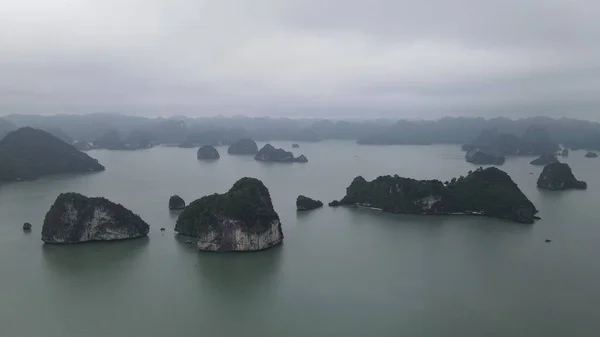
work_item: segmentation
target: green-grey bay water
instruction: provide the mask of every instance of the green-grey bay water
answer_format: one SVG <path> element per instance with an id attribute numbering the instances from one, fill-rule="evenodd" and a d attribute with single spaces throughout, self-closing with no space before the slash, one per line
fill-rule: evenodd
<path id="1" fill-rule="evenodd" d="M 228 156 L 225 147 L 220 147 L 221 159 L 212 163 L 196 160 L 196 150 L 160 147 L 141 151 L 90 151 L 108 170 L 94 174 L 46 177 L 35 181 L 0 185 L 0 336 L 88 337 L 103 336 L 447 336 L 597 336 L 600 326 L 600 160 L 583 158 L 584 152 L 574 152 L 566 159 L 579 179 L 588 181 L 588 191 L 547 192 L 538 190 L 534 184 L 542 168 L 529 165 L 530 158 L 509 158 L 503 167 L 538 208 L 543 219 L 531 226 L 488 218 L 396 215 L 365 210 L 327 207 L 308 213 L 295 213 L 295 199 L 299 193 L 327 202 L 343 197 L 346 187 L 357 174 L 369 179 L 385 174 L 446 180 L 475 168 L 464 161 L 464 154 L 457 145 L 411 146 L 359 146 L 353 142 L 331 141 L 316 143 L 301 143 L 294 153 L 308 156 L 308 164 L 270 164 L 255 162 L 252 157 Z M 269 189 L 283 225 L 284 244 L 272 250 L 256 253 L 202 254 L 173 232 L 177 214 L 167 211 L 168 196 L 179 193 L 187 202 L 210 193 L 227 191 L 236 180 L 246 175 L 261 179 Z M 149 237 L 140 240 L 72 245 L 43 245 L 40 233 L 44 216 L 59 192 L 71 191 L 108 198 L 127 206 L 151 225 Z M 23 233 L 21 227 L 26 220 L 34 225 L 31 234 Z M 291 142 L 273 142 L 276 146 L 291 149 Z"/>

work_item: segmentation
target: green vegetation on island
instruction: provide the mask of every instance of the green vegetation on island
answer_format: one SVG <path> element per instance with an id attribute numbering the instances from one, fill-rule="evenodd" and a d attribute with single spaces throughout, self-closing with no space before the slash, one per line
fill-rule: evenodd
<path id="1" fill-rule="evenodd" d="M 9 133 L 0 142 L 0 180 L 25 180 L 34 179 L 40 176 L 52 174 L 101 171 L 105 168 L 91 157 L 45 131 L 26 127 Z"/>
<path id="2" fill-rule="evenodd" d="M 542 189 L 553 190 L 580 189 L 587 189 L 587 183 L 576 179 L 569 165 L 565 163 L 554 162 L 545 166 L 537 181 L 537 186 Z"/>
<path id="3" fill-rule="evenodd" d="M 219 153 L 216 148 L 210 145 L 205 145 L 201 147 L 200 147 L 197 152 L 197 158 L 200 159 L 219 159 L 220 157 Z"/>
<path id="4" fill-rule="evenodd" d="M 138 216 L 123 206 L 101 197 L 87 197 L 77 193 L 62 193 L 57 198 L 45 217 L 42 229 L 42 240 L 47 243 L 77 243 L 91 241 L 104 241 L 130 239 L 145 236 L 149 231 L 149 225 Z"/>
<path id="5" fill-rule="evenodd" d="M 198 246 L 199 250 L 216 251 L 249 251 L 266 249 L 281 243 L 283 238 L 279 216 L 274 210 L 269 192 L 265 185 L 258 179 L 245 177 L 237 181 L 227 193 L 209 195 L 196 200 L 189 204 L 180 215 L 174 228 L 179 234 L 198 237 Z"/>
<path id="6" fill-rule="evenodd" d="M 186 206 L 184 199 L 182 198 L 178 195 L 174 195 L 169 198 L 169 209 L 172 210 L 177 210 L 184 209 Z"/>
<path id="7" fill-rule="evenodd" d="M 308 197 L 301 195 L 297 196 L 296 205 L 298 211 L 311 210 L 323 207 L 323 203 L 321 201 L 312 199 Z"/>
<path id="8" fill-rule="evenodd" d="M 517 222 L 528 223 L 533 223 L 536 217 L 537 209 L 512 180 L 508 174 L 494 167 L 484 169 L 480 168 L 470 172 L 467 176 L 453 179 L 446 183 L 436 180 L 417 180 L 395 176 L 381 176 L 370 182 L 359 176 L 355 178 L 347 189 L 346 195 L 339 203 L 346 205 L 353 205 L 379 209 L 391 212 L 417 214 L 466 214 L 479 215 L 509 219 Z"/>
<path id="9" fill-rule="evenodd" d="M 505 157 L 501 155 L 494 155 L 483 151 L 479 149 L 473 149 L 468 151 L 465 157 L 466 161 L 473 164 L 478 165 L 502 165 L 505 161 Z"/>

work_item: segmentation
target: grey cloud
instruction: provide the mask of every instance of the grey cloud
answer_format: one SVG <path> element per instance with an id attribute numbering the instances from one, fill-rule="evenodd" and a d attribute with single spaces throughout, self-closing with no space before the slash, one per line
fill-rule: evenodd
<path id="1" fill-rule="evenodd" d="M 517 116 L 544 114 L 598 119 L 600 72 L 600 3 L 589 0 L 543 0 L 521 1 L 438 0 L 422 1 L 386 0 L 357 1 L 269 0 L 183 0 L 79 1 L 60 6 L 64 1 L 22 0 L 0 2 L 0 114 L 19 113 L 86 113 L 104 111 L 151 115 L 195 115 L 238 114 L 284 116 L 363 117 L 367 115 L 415 118 L 437 118 L 444 115 Z"/>
<path id="2" fill-rule="evenodd" d="M 515 0 L 493 1 L 468 0 L 430 1 L 390 0 L 355 1 L 310 1 L 295 1 L 286 13 L 289 20 L 298 27 L 318 29 L 343 29 L 360 31 L 400 40 L 439 39 L 462 42 L 471 45 L 491 47 L 556 47 L 561 50 L 567 46 L 592 47 L 590 43 L 600 38 L 600 23 L 597 19 L 600 8 L 600 4 L 594 0 L 533 0 L 529 1 Z"/>

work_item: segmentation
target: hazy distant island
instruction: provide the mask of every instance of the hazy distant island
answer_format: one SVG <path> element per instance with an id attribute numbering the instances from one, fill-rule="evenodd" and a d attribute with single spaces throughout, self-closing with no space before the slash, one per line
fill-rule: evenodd
<path id="1" fill-rule="evenodd" d="M 237 181 L 227 193 L 209 195 L 194 201 L 186 207 L 177 220 L 175 229 L 179 234 L 196 237 L 198 248 L 204 251 L 255 251 L 270 248 L 281 243 L 283 238 L 280 220 L 273 207 L 269 192 L 265 185 L 258 179 L 245 177 Z"/>
<path id="2" fill-rule="evenodd" d="M 244 130 L 231 130 L 216 128 L 212 129 L 201 130 L 190 130 L 186 135 L 185 133 L 183 139 L 178 146 L 184 148 L 191 148 L 206 145 L 215 146 L 232 144 L 234 138 L 245 135 Z M 235 132 L 239 132 L 238 136 Z"/>
<path id="3" fill-rule="evenodd" d="M 49 127 L 45 129 L 42 130 L 47 132 L 66 143 L 69 144 L 73 145 L 75 143 L 72 137 L 65 133 L 61 128 L 57 127 Z"/>
<path id="4" fill-rule="evenodd" d="M 194 148 L 204 145 L 230 145 L 242 138 L 250 138 L 256 141 L 271 141 L 312 142 L 331 139 L 352 140 L 362 144 L 377 145 L 400 144 L 427 144 L 442 143 L 465 144 L 467 150 L 477 147 L 483 151 L 498 155 L 530 154 L 537 155 L 547 152 L 554 152 L 558 143 L 567 148 L 600 151 L 600 123 L 566 118 L 556 119 L 545 117 L 524 118 L 515 120 L 502 117 L 489 119 L 470 117 L 447 117 L 436 120 L 400 120 L 388 119 L 354 120 L 302 119 L 257 117 L 205 117 L 191 118 L 183 116 L 174 116 L 167 118 L 152 118 L 100 113 L 84 115 L 57 115 L 51 116 L 29 115 L 10 115 L 0 118 L 0 137 L 20 127 L 27 126 L 51 131 L 67 140 L 84 141 L 98 148 L 125 149 L 142 149 L 156 144 L 177 145 L 183 147 Z"/>
<path id="5" fill-rule="evenodd" d="M 484 169 L 480 168 L 463 177 L 455 178 L 445 184 L 438 180 L 417 180 L 395 176 L 381 176 L 370 182 L 359 176 L 355 178 L 347 189 L 346 194 L 339 203 L 343 205 L 350 205 L 376 209 L 390 212 L 416 214 L 445 214 L 449 215 L 462 214 L 479 215 L 507 219 L 522 223 L 533 223 L 536 218 L 537 209 L 512 180 L 508 174 L 494 167 Z"/>
<path id="6" fill-rule="evenodd" d="M 91 147 L 97 149 L 120 150 L 135 150 L 151 148 L 153 146 L 152 135 L 150 132 L 141 130 L 135 130 L 131 131 L 126 139 L 122 139 L 118 131 L 113 129 L 109 131 L 93 141 Z M 82 142 L 80 141 L 76 143 Z"/>
<path id="7" fill-rule="evenodd" d="M 77 193 L 62 193 L 57 198 L 46 215 L 42 229 L 42 240 L 47 243 L 78 243 L 90 241 L 105 241 L 131 239 L 146 236 L 149 231 L 149 225 L 138 216 L 123 206 L 101 197 L 90 198 Z"/>
<path id="8" fill-rule="evenodd" d="M 555 163 L 559 162 L 556 156 L 552 153 L 547 153 L 543 154 L 539 157 L 531 161 L 530 164 L 534 165 L 543 166 L 553 163 Z"/>
<path id="9" fill-rule="evenodd" d="M 587 158 L 597 158 L 598 156 L 599 155 L 595 152 L 587 152 L 585 156 Z"/>
<path id="10" fill-rule="evenodd" d="M 249 138 L 242 138 L 230 145 L 228 149 L 228 154 L 237 155 L 256 155 L 258 152 L 258 147 L 255 141 Z"/>
<path id="11" fill-rule="evenodd" d="M 321 201 L 312 199 L 308 197 L 301 195 L 300 194 L 297 198 L 296 203 L 297 210 L 300 211 L 312 210 L 323 207 L 323 203 Z"/>
<path id="12" fill-rule="evenodd" d="M 210 145 L 205 145 L 201 147 L 200 147 L 197 152 L 197 158 L 200 159 L 208 159 L 210 160 L 219 159 L 220 157 L 218 150 L 214 147 Z"/>
<path id="13" fill-rule="evenodd" d="M 9 133 L 0 142 L 0 180 L 25 180 L 34 179 L 40 176 L 52 174 L 101 171 L 105 169 L 98 161 L 52 135 L 44 131 L 27 127 Z"/>
<path id="14" fill-rule="evenodd" d="M 509 133 L 500 133 L 497 129 L 483 130 L 479 136 L 469 143 L 463 145 L 463 150 L 468 151 L 477 148 L 493 154 L 502 155 L 540 155 L 548 153 L 556 153 L 560 148 L 556 140 L 552 138 L 544 127 L 537 125 L 530 125 L 520 137 Z"/>
<path id="15" fill-rule="evenodd" d="M 116 130 L 112 130 L 99 137 L 93 141 L 94 148 L 100 149 L 117 150 L 125 150 L 126 148 L 125 143 L 121 139 L 119 134 Z"/>
<path id="16" fill-rule="evenodd" d="M 556 162 L 546 165 L 544 168 L 538 179 L 537 184 L 538 188 L 550 190 L 580 189 L 587 189 L 587 183 L 576 179 L 569 165 L 565 163 L 560 163 Z"/>
<path id="17" fill-rule="evenodd" d="M 306 157 L 303 154 L 295 158 L 292 152 L 287 151 L 273 147 L 271 144 L 266 144 L 261 148 L 255 156 L 255 160 L 259 161 L 270 162 L 290 162 L 288 163 L 297 162 L 304 163 L 308 161 Z"/>
<path id="18" fill-rule="evenodd" d="M 485 152 L 477 148 L 467 151 L 465 157 L 466 161 L 473 164 L 480 165 L 502 165 L 505 161 L 505 157 L 501 155 L 496 155 Z"/>

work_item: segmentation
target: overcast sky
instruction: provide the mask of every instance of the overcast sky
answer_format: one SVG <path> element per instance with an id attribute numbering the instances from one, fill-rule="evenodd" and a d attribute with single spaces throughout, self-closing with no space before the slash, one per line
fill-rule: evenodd
<path id="1" fill-rule="evenodd" d="M 0 114 L 19 113 L 69 113 L 116 112 L 149 116 L 183 114 L 191 116 L 234 115 L 309 117 L 356 117 L 377 116 L 407 118 L 436 118 L 444 115 L 517 116 L 547 115 L 600 119 L 600 1 L 596 0 L 171 0 L 1 0 L 0 5 Z"/>

